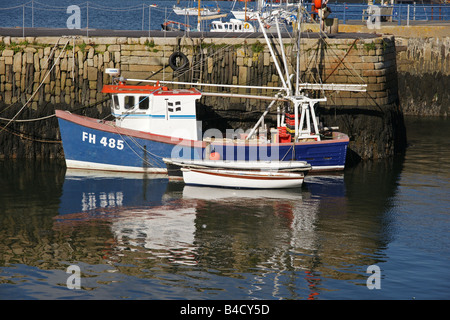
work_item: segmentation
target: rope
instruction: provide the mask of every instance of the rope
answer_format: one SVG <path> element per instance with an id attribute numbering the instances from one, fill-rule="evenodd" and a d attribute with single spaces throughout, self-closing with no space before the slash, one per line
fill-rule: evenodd
<path id="1" fill-rule="evenodd" d="M 52 49 L 45 63 L 45 68 L 48 67 L 48 63 L 49 61 L 53 56 L 54 52 L 56 48 L 59 43 L 60 38 L 55 44 Z M 34 84 L 32 81 L 24 91 L 25 92 L 27 92 Z M 0 113 L 5 111 L 9 109 L 12 105 L 12 104 L 3 109 Z"/>
<path id="2" fill-rule="evenodd" d="M 124 137 L 119 131 L 116 125 L 112 126 L 114 127 L 116 131 L 121 137 L 126 144 L 136 156 L 142 160 L 142 161 L 148 165 L 153 166 L 151 167 L 161 168 L 156 161 L 151 162 L 151 159 L 150 161 L 139 155 L 134 149 L 127 141 Z M 148 154 L 154 157 L 154 158 L 158 158 L 162 159 L 164 157 L 158 156 L 150 152 L 145 148 L 143 148 L 132 136 L 124 135 L 127 137 L 137 146 L 147 154 Z"/>
<path id="3" fill-rule="evenodd" d="M 0 8 L 0 10 L 4 10 L 15 9 L 24 7 L 26 4 L 31 3 L 29 2 L 21 5 L 14 6 L 12 7 Z"/>
<path id="4" fill-rule="evenodd" d="M 359 39 L 360 38 L 356 38 L 350 47 L 347 51 L 344 56 L 339 62 L 329 75 L 328 75 L 324 81 L 326 82 L 328 79 L 337 69 L 343 62 L 344 60 L 347 56 L 353 47 Z"/>
<path id="5" fill-rule="evenodd" d="M 321 37 L 325 42 L 327 44 L 327 48 L 330 49 L 333 54 L 338 58 L 339 58 L 339 56 L 334 50 L 326 41 L 326 39 L 330 39 L 326 33 L 322 30 L 321 29 L 319 24 L 312 18 L 310 13 L 306 12 L 307 17 L 309 17 L 311 21 L 317 25 L 319 25 L 319 35 L 323 37 Z M 361 76 L 355 69 L 351 64 L 350 67 L 354 73 L 362 82 L 363 83 L 365 83 L 364 79 Z M 359 38 L 358 37 L 349 49 L 342 60 L 341 60 L 339 64 L 341 64 L 350 51 L 353 46 Z M 326 80 L 325 78 L 325 82 L 328 78 L 328 76 Z M 334 69 L 332 73 L 335 71 Z"/>
<path id="6" fill-rule="evenodd" d="M 0 131 L 0 133 L 2 133 L 10 123 L 14 121 L 15 119 L 24 109 L 34 97 L 41 87 L 53 69 L 56 65 L 60 58 L 63 53 L 65 53 L 65 49 L 70 40 L 68 40 L 64 46 L 60 54 L 51 68 L 47 73 L 42 81 L 39 85 L 38 87 L 28 100 L 16 114 L 13 118 L 9 120 L 9 121 Z M 59 43 L 60 38 L 57 43 Z M 50 60 L 50 55 L 49 58 Z"/>
<path id="7" fill-rule="evenodd" d="M 50 119 L 48 118 L 52 118 L 56 116 L 56 114 L 52 114 L 50 115 L 32 119 L 17 120 L 0 117 L 0 120 L 5 121 L 15 122 L 19 123 L 24 122 L 35 122 Z M 89 108 L 94 107 L 105 102 L 110 100 L 110 98 L 106 98 L 104 99 L 96 102 L 87 106 L 80 107 L 72 110 L 70 111 L 74 112 Z M 112 115 L 108 115 L 103 119 L 105 119 Z"/>
<path id="8" fill-rule="evenodd" d="M 29 134 L 22 132 L 16 132 L 6 128 L 7 127 L 2 127 L 2 131 L 3 130 L 21 138 L 22 139 L 24 139 L 36 142 L 47 143 L 61 143 L 61 140 L 47 140 L 39 138 L 39 139 L 29 137 L 28 138 Z"/>
<path id="9" fill-rule="evenodd" d="M 175 78 L 173 79 L 177 79 L 183 76 L 192 70 L 196 68 L 201 66 L 202 61 L 204 62 L 207 58 L 212 58 L 215 64 L 216 59 L 222 57 L 225 51 L 229 49 L 230 48 L 234 48 L 234 44 L 231 44 L 224 46 L 217 50 L 215 50 L 211 53 L 207 55 L 202 59 L 199 60 L 199 62 L 192 64 L 191 67 L 183 72 L 179 72 Z M 235 38 L 238 39 L 243 39 L 245 40 L 251 37 L 253 33 L 241 33 L 240 35 Z M 249 81 L 248 81 L 243 84 L 249 84 Z M 237 90 L 240 88 L 235 88 L 232 90 Z M 183 38 L 187 37 L 184 34 Z M 267 75 L 269 72 L 268 70 Z"/>
<path id="10" fill-rule="evenodd" d="M 30 119 L 20 120 L 16 120 L 4 118 L 0 117 L 0 120 L 4 121 L 19 122 L 32 122 L 45 120 L 50 118 L 55 117 L 55 114 L 52 114 L 52 115 L 40 117 L 41 118 Z"/>

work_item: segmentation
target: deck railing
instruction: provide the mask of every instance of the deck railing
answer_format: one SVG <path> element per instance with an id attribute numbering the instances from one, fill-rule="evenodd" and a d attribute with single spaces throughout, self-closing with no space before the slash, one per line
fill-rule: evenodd
<path id="1" fill-rule="evenodd" d="M 85 29 L 88 36 L 89 29 L 97 28 L 104 29 L 151 30 L 160 29 L 161 23 L 174 18 L 172 6 L 177 1 L 158 1 L 158 7 L 144 3 L 132 6 L 114 7 L 87 1 L 76 5 L 81 11 L 81 28 Z M 25 28 L 41 27 L 48 28 L 65 28 L 70 13 L 67 6 L 52 6 L 37 0 L 30 0 L 19 5 L 9 7 L 4 5 L 0 6 L 0 27 L 13 27 L 22 28 L 25 37 Z M 387 20 L 402 25 L 408 25 L 412 22 L 419 21 L 450 21 L 450 4 L 437 5 L 431 4 L 397 4 L 379 8 L 391 8 L 387 15 L 384 9 L 381 21 Z M 358 22 L 362 23 L 367 20 L 370 14 L 367 4 L 349 4 L 330 1 L 328 5 L 332 11 L 330 18 L 338 18 L 341 24 Z M 312 3 L 306 3 L 307 11 L 311 10 Z M 177 19 L 184 23 L 190 24 L 178 15 Z"/>
<path id="2" fill-rule="evenodd" d="M 382 20 L 394 21 L 401 25 L 407 24 L 412 21 L 450 21 L 450 5 L 448 4 L 439 5 L 427 4 L 396 4 L 392 6 L 377 6 L 380 8 L 391 8 L 391 15 L 384 14 Z M 330 3 L 328 5 L 332 11 L 329 18 L 338 18 L 340 22 L 345 24 L 350 21 L 366 21 L 369 15 L 367 10 L 368 6 L 367 4 L 357 4 L 335 3 L 328 2 Z"/>

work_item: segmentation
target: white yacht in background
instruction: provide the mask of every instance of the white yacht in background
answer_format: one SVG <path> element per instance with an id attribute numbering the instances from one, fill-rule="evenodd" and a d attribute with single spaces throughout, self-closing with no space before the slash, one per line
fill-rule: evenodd
<path id="1" fill-rule="evenodd" d="M 225 22 L 221 20 L 212 21 L 211 26 L 211 32 L 254 32 L 256 31 L 252 23 L 251 23 L 247 21 L 236 19 L 230 19 L 230 21 Z"/>

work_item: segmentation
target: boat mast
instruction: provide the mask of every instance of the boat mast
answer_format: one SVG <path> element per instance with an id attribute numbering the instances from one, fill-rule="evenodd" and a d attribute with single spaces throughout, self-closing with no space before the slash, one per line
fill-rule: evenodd
<path id="1" fill-rule="evenodd" d="M 278 20 L 278 16 L 275 16 L 276 27 L 280 43 L 280 48 L 282 56 L 284 66 L 286 75 L 286 79 L 290 94 L 292 94 L 292 85 L 290 79 L 289 71 L 288 70 L 288 66 L 285 53 L 284 48 L 283 42 L 280 29 Z"/>
<path id="2" fill-rule="evenodd" d="M 282 72 L 269 40 L 263 26 L 259 13 L 257 19 L 265 39 L 270 52 L 286 93 L 284 98 L 292 102 L 294 109 L 294 141 L 298 141 L 299 138 L 305 139 L 312 138 L 319 142 L 320 138 L 316 116 L 314 110 L 314 105 L 320 101 L 326 101 L 326 98 L 316 99 L 312 99 L 300 94 L 299 84 L 299 62 L 298 62 L 300 51 L 298 47 L 297 54 L 297 87 L 294 94 L 291 82 L 292 75 L 289 74 L 288 66 L 282 38 L 278 20 L 278 17 L 275 17 L 275 21 L 280 44 L 280 49 L 285 69 L 286 79 Z M 284 113 L 281 117 L 281 121 L 279 124 L 284 125 Z M 278 118 L 280 117 L 279 110 L 278 111 Z M 300 122 L 299 119 L 299 112 L 300 114 Z M 306 124 L 306 129 L 303 128 Z"/>
<path id="3" fill-rule="evenodd" d="M 244 21 L 247 21 L 248 20 L 247 13 L 247 0 L 245 0 L 245 6 L 244 17 Z"/>
<path id="4" fill-rule="evenodd" d="M 266 32 L 261 20 L 259 13 L 258 12 L 256 16 L 261 30 L 263 34 L 272 57 L 279 76 L 282 82 L 283 87 L 288 95 L 291 95 L 290 90 L 287 85 L 282 72 L 278 63 L 278 61 L 275 55 L 271 44 L 269 40 Z"/>
<path id="5" fill-rule="evenodd" d="M 198 31 L 201 31 L 201 18 L 200 20 L 201 14 L 201 0 L 198 0 L 198 18 L 197 27 Z"/>

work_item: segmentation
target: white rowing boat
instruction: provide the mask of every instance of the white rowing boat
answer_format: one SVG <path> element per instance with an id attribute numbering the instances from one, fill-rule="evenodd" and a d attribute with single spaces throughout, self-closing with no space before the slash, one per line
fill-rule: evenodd
<path id="1" fill-rule="evenodd" d="M 283 172 L 265 171 L 243 170 L 209 169 L 191 168 L 184 167 L 186 168 L 181 168 L 184 182 L 188 185 L 196 185 L 218 187 L 252 189 L 272 189 L 297 188 L 302 186 L 304 179 L 304 174 L 301 172 Z"/>
<path id="2" fill-rule="evenodd" d="M 173 176 L 182 175 L 184 182 L 189 185 L 194 185 L 235 188 L 262 189 L 295 188 L 301 186 L 305 176 L 311 169 L 311 165 L 303 161 L 243 161 L 203 160 L 181 159 L 174 159 L 164 158 L 163 160 L 168 168 L 169 175 Z"/>
<path id="3" fill-rule="evenodd" d="M 200 160 L 176 158 L 163 158 L 163 160 L 167 166 L 172 166 L 172 168 L 179 168 L 183 167 L 194 168 L 207 168 L 220 169 L 243 170 L 272 171 L 293 171 L 306 173 L 311 170 L 311 165 L 305 161 L 268 161 L 260 160 L 256 161 L 232 160 L 210 160 L 204 159 Z"/>

